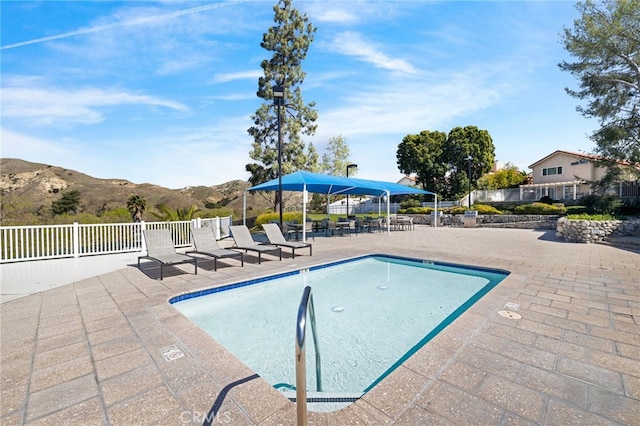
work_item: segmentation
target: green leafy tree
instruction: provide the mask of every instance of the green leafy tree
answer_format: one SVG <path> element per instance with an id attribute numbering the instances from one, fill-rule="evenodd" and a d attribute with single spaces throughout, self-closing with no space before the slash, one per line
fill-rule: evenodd
<path id="1" fill-rule="evenodd" d="M 492 169 L 495 158 L 495 149 L 489 133 L 474 126 L 452 128 L 448 135 L 443 132 L 435 131 L 424 131 L 417 135 L 407 135 L 399 145 L 397 152 L 397 163 L 400 171 L 405 174 L 416 174 L 416 179 L 424 189 L 436 193 L 444 199 L 458 199 L 468 192 L 470 178 L 472 187 L 482 175 Z M 471 166 L 471 176 L 467 176 L 469 165 Z M 468 156 L 473 157 L 471 162 L 466 161 Z"/>
<path id="2" fill-rule="evenodd" d="M 492 169 L 495 159 L 495 149 L 488 131 L 479 129 L 475 126 L 468 126 L 464 127 L 456 127 L 449 132 L 442 158 L 449 168 L 449 191 L 446 195 L 455 199 L 468 192 L 470 179 L 472 189 L 480 177 Z M 470 165 L 471 176 L 467 176 Z M 466 160 L 468 156 L 472 157 L 471 161 Z"/>
<path id="3" fill-rule="evenodd" d="M 146 209 L 146 200 L 141 196 L 137 195 L 133 195 L 128 199 L 127 204 L 127 208 L 134 222 L 141 222 L 143 213 Z"/>
<path id="4" fill-rule="evenodd" d="M 518 167 L 508 162 L 501 170 L 483 175 L 478 181 L 477 185 L 479 189 L 495 189 L 516 188 L 527 182 L 527 172 L 518 170 Z"/>
<path id="5" fill-rule="evenodd" d="M 194 205 L 189 207 L 172 209 L 164 205 L 155 205 L 156 209 L 160 212 L 159 213 L 153 212 L 150 213 L 160 221 L 184 221 L 191 220 L 196 217 L 196 215 L 199 211 L 198 207 Z"/>
<path id="6" fill-rule="evenodd" d="M 350 158 L 350 151 L 347 139 L 341 135 L 332 137 L 328 140 L 328 144 L 322 156 L 321 171 L 330 175 L 341 176 L 346 175 L 346 169 L 347 165 L 351 164 Z M 349 174 L 355 174 L 355 170 Z"/>
<path id="7" fill-rule="evenodd" d="M 305 105 L 302 95 L 301 86 L 306 75 L 303 71 L 301 65 L 313 40 L 316 29 L 309 21 L 306 14 L 302 15 L 292 5 L 291 0 L 280 0 L 274 7 L 274 25 L 263 35 L 262 48 L 273 53 L 271 59 L 262 61 L 261 66 L 265 75 L 259 78 L 257 96 L 266 100 L 252 116 L 253 124 L 248 130 L 253 139 L 252 149 L 249 155 L 255 162 L 246 165 L 246 170 L 251 174 L 249 181 L 253 186 L 278 177 L 278 111 L 281 116 L 282 142 L 282 175 L 299 170 L 311 170 L 317 167 L 317 153 L 311 144 L 307 150 L 302 135 L 315 135 L 317 114 L 314 101 Z M 273 86 L 281 86 L 284 90 L 285 101 L 283 106 L 273 108 Z M 280 202 L 276 191 L 273 210 L 277 210 Z"/>
<path id="8" fill-rule="evenodd" d="M 612 173 L 617 173 L 620 160 L 640 164 L 640 3 L 636 0 L 607 0 L 596 2 L 588 0 L 577 4 L 577 9 L 582 16 L 574 22 L 573 28 L 565 28 L 562 39 L 565 49 L 577 60 L 573 62 L 564 61 L 558 65 L 561 70 L 569 72 L 579 80 L 579 90 L 565 89 L 570 96 L 586 101 L 586 106 L 580 106 L 576 109 L 586 117 L 598 119 L 601 127 L 590 136 L 596 145 L 596 152 L 608 160 L 605 165 L 609 165 Z"/>
<path id="9" fill-rule="evenodd" d="M 77 211 L 80 204 L 80 192 L 76 190 L 72 190 L 63 193 L 60 199 L 52 202 L 51 210 L 54 215 L 71 214 L 75 214 Z"/>
<path id="10" fill-rule="evenodd" d="M 408 135 L 404 137 L 397 150 L 397 164 L 401 172 L 407 175 L 415 174 L 417 182 L 426 190 L 440 194 L 445 194 L 447 185 L 446 179 L 447 165 L 442 162 L 444 149 L 447 138 L 446 132 L 424 130 L 416 135 Z"/>

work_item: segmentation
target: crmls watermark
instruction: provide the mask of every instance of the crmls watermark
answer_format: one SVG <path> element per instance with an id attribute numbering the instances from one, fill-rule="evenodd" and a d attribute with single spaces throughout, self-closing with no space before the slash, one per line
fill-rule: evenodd
<path id="1" fill-rule="evenodd" d="M 180 420 L 181 420 L 183 424 L 206 424 L 210 425 L 219 424 L 231 424 L 232 419 L 230 414 L 228 411 L 215 413 L 211 412 L 207 413 L 199 412 L 183 411 L 180 416 Z"/>

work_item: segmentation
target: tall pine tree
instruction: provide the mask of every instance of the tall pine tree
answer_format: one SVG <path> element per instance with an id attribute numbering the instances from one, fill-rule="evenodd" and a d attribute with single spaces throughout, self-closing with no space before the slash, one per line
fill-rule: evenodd
<path id="1" fill-rule="evenodd" d="M 274 7 L 274 24 L 263 36 L 261 47 L 273 54 L 271 59 L 262 61 L 261 66 L 265 75 L 259 78 L 257 96 L 266 100 L 252 116 L 253 126 L 247 130 L 254 140 L 249 157 L 256 162 L 246 165 L 246 170 L 251 173 L 249 181 L 253 186 L 278 177 L 278 143 L 277 110 L 273 105 L 273 86 L 280 86 L 284 89 L 285 103 L 281 110 L 282 146 L 282 175 L 299 170 L 313 170 L 317 168 L 318 156 L 312 144 L 307 147 L 302 137 L 315 135 L 317 114 L 314 101 L 305 105 L 302 95 L 301 86 L 306 75 L 303 71 L 301 65 L 313 40 L 316 29 L 309 21 L 306 14 L 302 15 L 292 5 L 291 0 L 280 0 Z M 274 211 L 278 208 L 280 201 L 276 192 L 274 203 Z"/>

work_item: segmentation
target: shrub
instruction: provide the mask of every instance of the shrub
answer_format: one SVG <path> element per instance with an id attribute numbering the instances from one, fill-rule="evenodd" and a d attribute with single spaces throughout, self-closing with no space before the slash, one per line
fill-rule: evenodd
<path id="1" fill-rule="evenodd" d="M 474 210 L 478 212 L 478 214 L 492 215 L 493 214 L 503 214 L 503 212 L 499 210 L 492 206 L 481 204 L 475 204 L 469 209 L 463 206 L 457 206 L 452 208 L 449 212 L 452 214 L 464 214 L 468 210 Z"/>
<path id="2" fill-rule="evenodd" d="M 540 198 L 539 203 L 548 204 L 552 205 L 551 204 L 557 203 L 560 201 L 552 199 L 550 196 L 544 196 Z"/>
<path id="3" fill-rule="evenodd" d="M 275 212 L 268 212 L 260 215 L 256 218 L 255 225 L 257 226 L 261 225 L 265 223 L 279 222 L 279 213 Z M 283 222 L 293 222 L 302 223 L 303 217 L 302 212 L 283 212 Z"/>
<path id="4" fill-rule="evenodd" d="M 561 215 L 566 214 L 566 207 L 562 206 L 563 207 L 551 205 L 544 203 L 536 202 L 531 204 L 525 204 L 514 207 L 514 214 L 529 214 L 552 215 Z"/>
<path id="5" fill-rule="evenodd" d="M 633 216 L 640 216 L 640 204 L 636 202 L 636 204 L 629 203 L 622 206 L 617 210 L 617 213 L 622 215 Z"/>
<path id="6" fill-rule="evenodd" d="M 584 206 L 579 205 L 576 205 L 572 206 L 568 206 L 566 207 L 567 215 L 575 215 L 580 214 L 587 213 L 587 208 Z"/>
<path id="7" fill-rule="evenodd" d="M 411 208 L 420 207 L 422 203 L 418 200 L 414 199 L 408 199 L 401 202 L 400 203 L 400 207 L 403 209 L 407 210 Z"/>
<path id="8" fill-rule="evenodd" d="M 613 195 L 587 195 L 582 197 L 580 201 L 587 209 L 587 213 L 606 214 L 613 214 L 623 205 L 622 201 L 617 197 Z"/>
<path id="9" fill-rule="evenodd" d="M 403 214 L 429 214 L 435 209 L 428 207 L 410 207 L 408 208 L 400 209 L 399 208 L 398 213 Z"/>
<path id="10" fill-rule="evenodd" d="M 567 215 L 567 219 L 574 220 L 586 220 L 603 221 L 616 220 L 615 216 L 608 214 L 591 214 L 583 213 L 581 214 L 575 214 Z"/>
<path id="11" fill-rule="evenodd" d="M 101 217 L 102 221 L 105 223 L 127 223 L 132 222 L 131 214 L 128 209 L 124 207 L 119 207 L 114 209 L 106 211 Z"/>
<path id="12" fill-rule="evenodd" d="M 477 210 L 479 214 L 489 214 L 487 215 L 494 214 L 498 214 L 496 215 L 502 214 L 502 211 L 501 211 L 494 207 L 493 206 L 478 204 L 479 205 L 474 205 L 472 206 L 474 210 Z"/>

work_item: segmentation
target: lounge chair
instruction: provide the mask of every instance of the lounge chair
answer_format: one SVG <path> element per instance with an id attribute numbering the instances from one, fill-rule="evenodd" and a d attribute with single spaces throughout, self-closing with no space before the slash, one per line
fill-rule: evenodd
<path id="1" fill-rule="evenodd" d="M 292 249 L 292 258 L 295 258 L 295 252 L 296 248 L 309 248 L 311 257 L 312 253 L 312 243 L 300 242 L 286 241 L 277 224 L 269 223 L 267 224 L 263 224 L 262 226 L 266 233 L 267 238 L 270 244 L 279 247 L 286 247 Z"/>
<path id="2" fill-rule="evenodd" d="M 138 268 L 140 268 L 140 259 L 147 259 L 160 264 L 160 280 L 163 280 L 163 266 L 172 266 L 178 264 L 193 263 L 195 268 L 194 274 L 197 274 L 197 259 L 193 257 L 182 254 L 176 252 L 170 229 L 155 229 L 153 230 L 143 230 L 143 235 L 147 250 L 147 256 L 138 256 Z"/>
<path id="3" fill-rule="evenodd" d="M 248 228 L 244 225 L 237 225 L 228 227 L 235 242 L 235 246 L 232 248 L 248 251 L 255 251 L 258 255 L 258 263 L 261 264 L 261 253 L 277 252 L 280 260 L 282 259 L 281 248 L 273 245 L 265 244 L 259 244 L 255 241 L 253 239 Z"/>
<path id="4" fill-rule="evenodd" d="M 187 251 L 186 254 L 196 254 L 211 257 L 214 261 L 214 271 L 217 271 L 217 260 L 222 258 L 239 257 L 241 262 L 241 266 L 244 266 L 244 253 L 219 247 L 212 229 L 205 227 L 203 228 L 191 228 L 191 236 L 194 247 L 194 250 Z"/>

